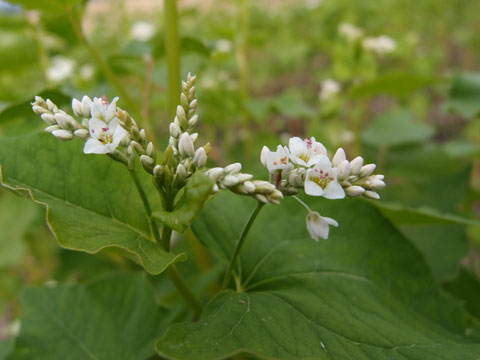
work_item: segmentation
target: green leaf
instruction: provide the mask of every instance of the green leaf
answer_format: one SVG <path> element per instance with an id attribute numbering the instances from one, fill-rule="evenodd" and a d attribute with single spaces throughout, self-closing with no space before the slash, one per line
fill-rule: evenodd
<path id="1" fill-rule="evenodd" d="M 12 352 L 14 348 L 14 339 L 8 339 L 0 341 L 0 360 L 6 360 L 7 358 Z"/>
<path id="2" fill-rule="evenodd" d="M 414 91 L 431 85 L 439 81 L 439 79 L 431 76 L 427 76 L 418 74 L 396 72 L 382 75 L 372 80 L 355 87 L 352 90 L 354 96 L 373 96 L 383 94 L 400 97 L 408 96 Z"/>
<path id="3" fill-rule="evenodd" d="M 414 143 L 420 143 L 426 141 L 433 135 L 434 131 L 432 127 L 423 123 L 417 122 L 413 115 L 407 110 L 397 109 L 381 115 L 375 118 L 371 124 L 362 131 L 362 138 L 365 143 L 376 147 L 383 146 L 395 146 Z"/>
<path id="4" fill-rule="evenodd" d="M 106 156 L 82 154 L 83 142 L 73 141 L 62 143 L 49 134 L 45 133 L 0 140 L 0 173 L 3 186 L 45 206 L 47 212 L 46 221 L 62 247 L 94 253 L 106 248 L 115 248 L 142 265 L 150 273 L 157 274 L 165 270 L 170 264 L 185 259 L 185 254 L 177 255 L 165 252 L 151 240 L 148 218 L 134 184 L 123 165 L 115 162 Z M 153 189 L 149 180 L 141 170 L 142 181 L 149 190 L 148 194 L 154 206 L 159 206 L 158 196 Z"/>
<path id="5" fill-rule="evenodd" d="M 154 354 L 154 340 L 160 336 L 168 324 L 166 311 L 157 307 L 152 288 L 143 275 L 135 272 L 111 275 L 83 285 L 73 285 L 59 284 L 52 288 L 44 287 L 28 287 L 23 291 L 22 298 L 24 312 L 20 334 L 16 341 L 15 359 L 56 360 L 84 360 L 88 359 L 103 360 L 121 359 L 140 360 L 147 359 Z"/>
<path id="6" fill-rule="evenodd" d="M 450 90 L 449 98 L 445 106 L 449 109 L 459 113 L 466 118 L 473 118 L 480 110 L 480 104 L 479 100 L 480 96 L 480 73 L 461 73 L 456 75 L 453 79 L 452 86 Z"/>
<path id="7" fill-rule="evenodd" d="M 465 269 L 461 269 L 458 274 L 456 278 L 445 283 L 443 286 L 446 290 L 463 302 L 465 307 L 468 311 L 479 319 L 480 319 L 480 283 L 479 279 Z"/>
<path id="8" fill-rule="evenodd" d="M 181 233 L 185 231 L 188 228 L 201 212 L 211 192 L 213 181 L 200 172 L 196 172 L 188 181 L 182 197 L 172 212 L 162 211 L 153 212 L 152 216 L 158 219 L 164 224 Z"/>
<path id="9" fill-rule="evenodd" d="M 158 353 L 170 359 L 191 359 L 191 353 L 199 360 L 224 359 L 239 353 L 256 356 L 263 359 L 298 359 L 377 360 L 401 359 L 416 360 L 450 360 L 455 359 L 476 360 L 480 352 L 478 329 L 458 303 L 436 286 L 420 253 L 373 207 L 366 202 L 350 199 L 331 201 L 323 199 L 307 199 L 313 209 L 321 209 L 322 215 L 335 218 L 340 224 L 339 228 L 332 228 L 329 240 L 316 243 L 308 237 L 305 227 L 305 210 L 292 199 L 285 199 L 279 207 L 267 206 L 259 215 L 248 236 L 240 257 L 242 292 L 229 290 L 221 293 L 210 301 L 198 322 L 172 325 L 156 345 Z M 247 200 L 227 193 L 222 193 L 210 203 L 194 225 L 194 230 L 201 240 L 223 258 L 230 258 L 235 243 L 254 205 Z"/>

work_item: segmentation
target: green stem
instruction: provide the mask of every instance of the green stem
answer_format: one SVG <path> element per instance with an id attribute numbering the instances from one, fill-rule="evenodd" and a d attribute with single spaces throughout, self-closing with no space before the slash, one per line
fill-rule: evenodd
<path id="1" fill-rule="evenodd" d="M 168 87 L 168 109 L 169 119 L 173 119 L 179 99 L 181 90 L 180 49 L 180 45 L 178 27 L 178 14 L 176 4 L 176 0 L 165 0 L 165 10 L 166 36 L 166 53 L 167 65 Z"/>
<path id="2" fill-rule="evenodd" d="M 74 12 L 72 7 L 65 7 L 65 11 L 75 33 L 78 38 L 85 46 L 94 60 L 110 83 L 114 86 L 116 90 L 125 102 L 126 102 L 127 106 L 137 113 L 139 113 L 139 110 L 137 106 L 131 99 L 124 89 L 121 83 L 105 60 L 104 60 L 100 54 L 90 42 L 87 38 Z"/>
<path id="3" fill-rule="evenodd" d="M 224 290 L 226 289 L 230 281 L 236 261 L 239 255 L 244 242 L 252 225 L 260 211 L 265 204 L 259 201 L 254 211 L 251 215 L 243 231 L 239 240 L 236 245 L 224 279 L 221 289 Z"/>
<path id="4" fill-rule="evenodd" d="M 160 243 L 161 241 L 159 230 L 155 220 L 152 216 L 152 210 L 147 196 L 145 192 L 135 171 L 129 169 L 130 176 L 131 176 L 136 186 L 143 203 L 145 209 L 147 214 L 150 227 L 156 242 L 156 243 Z"/>
<path id="5" fill-rule="evenodd" d="M 150 227 L 157 244 L 162 243 L 165 251 L 169 252 L 170 248 L 170 241 L 172 229 L 166 226 L 163 227 L 162 233 L 162 237 L 161 239 L 158 227 L 155 221 L 152 217 L 152 212 L 150 203 L 137 175 L 134 170 L 128 170 L 133 180 L 141 198 L 149 220 Z M 174 264 L 172 264 L 167 269 L 167 274 L 177 290 L 184 298 L 194 312 L 196 319 L 200 316 L 202 308 L 200 304 L 188 287 Z"/>

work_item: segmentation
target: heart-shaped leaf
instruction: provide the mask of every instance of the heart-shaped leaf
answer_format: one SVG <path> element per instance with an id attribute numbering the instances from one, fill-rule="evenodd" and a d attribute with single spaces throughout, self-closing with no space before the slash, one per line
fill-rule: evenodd
<path id="1" fill-rule="evenodd" d="M 151 240 L 148 218 L 133 182 L 124 166 L 103 155 L 85 155 L 82 151 L 83 144 L 78 141 L 63 143 L 47 133 L 0 140 L 0 172 L 2 185 L 45 206 L 47 210 L 47 223 L 61 245 L 66 248 L 94 253 L 106 248 L 115 248 L 142 265 L 151 274 L 159 274 L 172 263 L 186 259 L 184 254 L 177 255 L 165 252 Z M 158 197 L 148 178 L 143 177 L 143 170 L 140 174 L 146 189 L 151 189 L 148 194 L 153 204 L 160 207 Z"/>
<path id="2" fill-rule="evenodd" d="M 436 286 L 421 255 L 371 204 L 355 199 L 336 201 L 309 198 L 308 203 L 323 215 L 335 218 L 340 224 L 338 229 L 333 228 L 327 241 L 315 242 L 309 238 L 305 229 L 305 210 L 291 199 L 285 199 L 281 206 L 268 206 L 260 213 L 249 234 L 241 255 L 238 293 L 230 290 L 221 293 L 210 301 L 198 323 L 173 324 L 156 345 L 158 353 L 170 359 L 190 359 L 193 353 L 196 359 L 223 359 L 238 353 L 243 353 L 265 359 L 405 360 L 476 360 L 480 353 L 479 328 L 456 301 Z M 254 205 L 247 200 L 224 193 L 209 203 L 194 225 L 194 230 L 201 240 L 223 258 L 230 258 L 234 245 Z"/>

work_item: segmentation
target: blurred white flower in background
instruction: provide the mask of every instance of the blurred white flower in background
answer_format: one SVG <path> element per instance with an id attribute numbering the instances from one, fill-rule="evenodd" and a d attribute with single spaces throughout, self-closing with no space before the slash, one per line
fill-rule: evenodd
<path id="1" fill-rule="evenodd" d="M 341 87 L 340 83 L 335 80 L 331 79 L 327 79 L 323 81 L 322 80 L 321 87 L 319 94 L 319 99 L 323 101 L 331 98 L 337 94 L 338 94 L 341 88 Z"/>
<path id="2" fill-rule="evenodd" d="M 84 80 L 87 80 L 91 79 L 94 74 L 94 68 L 93 66 L 89 64 L 85 64 L 80 68 L 79 73 L 80 77 Z"/>
<path id="3" fill-rule="evenodd" d="M 142 42 L 146 42 L 148 41 L 154 36 L 155 32 L 155 26 L 152 24 L 148 22 L 142 21 L 137 21 L 132 24 L 132 26 L 130 30 L 130 35 L 132 39 Z"/>
<path id="4" fill-rule="evenodd" d="M 339 33 L 344 36 L 350 41 L 353 42 L 357 40 L 362 37 L 364 34 L 364 30 L 352 24 L 348 23 L 341 23 L 338 28 Z"/>
<path id="5" fill-rule="evenodd" d="M 323 0 L 305 0 L 305 6 L 310 9 L 315 9 L 319 7 L 323 2 Z"/>
<path id="6" fill-rule="evenodd" d="M 220 39 L 215 42 L 215 47 L 218 52 L 224 53 L 228 53 L 232 51 L 232 43 L 230 40 L 224 39 Z"/>
<path id="7" fill-rule="evenodd" d="M 386 35 L 382 35 L 378 37 L 367 37 L 364 39 L 362 44 L 365 49 L 370 50 L 376 53 L 381 55 L 386 54 L 393 52 L 396 48 L 396 41 Z"/>
<path id="8" fill-rule="evenodd" d="M 72 76 L 76 63 L 73 59 L 62 56 L 55 56 L 51 59 L 51 63 L 46 72 L 46 78 L 51 82 L 56 83 L 60 83 L 68 78 Z"/>

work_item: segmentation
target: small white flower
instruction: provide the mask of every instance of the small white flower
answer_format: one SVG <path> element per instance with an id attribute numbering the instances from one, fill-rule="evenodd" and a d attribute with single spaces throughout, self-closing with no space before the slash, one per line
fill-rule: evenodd
<path id="1" fill-rule="evenodd" d="M 305 181 L 305 193 L 314 196 L 322 196 L 328 199 L 339 199 L 345 197 L 345 193 L 342 187 L 338 182 L 337 175 L 337 169 L 332 167 L 331 163 L 327 156 L 321 154 L 320 158 L 316 164 L 312 169 L 307 170 Z"/>
<path id="2" fill-rule="evenodd" d="M 336 95 L 337 94 L 338 94 L 341 88 L 340 83 L 332 79 L 325 79 L 321 84 L 321 89 L 319 93 L 319 99 L 323 101 L 330 99 Z"/>
<path id="3" fill-rule="evenodd" d="M 151 23 L 143 21 L 138 21 L 134 23 L 133 24 L 130 31 L 130 36 L 135 40 L 142 42 L 146 42 L 152 38 L 155 33 L 155 27 Z"/>
<path id="4" fill-rule="evenodd" d="M 205 166 L 207 159 L 207 155 L 205 150 L 204 147 L 200 147 L 195 151 L 194 156 L 192 161 L 194 165 L 198 168 Z"/>
<path id="5" fill-rule="evenodd" d="M 310 167 L 317 163 L 319 159 L 327 154 L 327 150 L 322 143 L 316 141 L 314 137 L 308 138 L 303 140 L 298 137 L 294 137 L 289 139 L 289 144 L 290 160 L 294 163 L 298 165 L 306 167 Z"/>
<path id="6" fill-rule="evenodd" d="M 60 83 L 70 77 L 71 77 L 76 64 L 74 60 L 63 56 L 57 56 L 53 57 L 50 65 L 46 71 L 46 76 L 49 81 L 55 83 Z"/>
<path id="7" fill-rule="evenodd" d="M 194 149 L 194 144 L 190 136 L 187 132 L 183 132 L 180 136 L 178 144 L 178 149 L 182 157 L 191 157 L 194 155 L 195 147 Z"/>
<path id="8" fill-rule="evenodd" d="M 278 172 L 283 173 L 287 173 L 293 169 L 293 165 L 289 161 L 289 154 L 288 150 L 284 147 L 278 144 L 276 152 L 270 151 L 267 147 L 263 147 L 261 156 L 262 160 L 270 173 L 273 174 Z"/>
<path id="9" fill-rule="evenodd" d="M 346 37 L 349 41 L 353 42 L 362 37 L 364 33 L 363 29 L 360 28 L 352 24 L 348 23 L 341 23 L 338 28 L 339 33 Z"/>
<path id="10" fill-rule="evenodd" d="M 324 239 L 328 239 L 329 231 L 329 225 L 334 225 L 332 226 L 338 227 L 338 222 L 331 218 L 326 217 L 322 217 L 318 212 L 309 212 L 306 218 L 306 224 L 308 232 L 311 238 L 317 241 L 321 238 Z"/>
<path id="11" fill-rule="evenodd" d="M 368 37 L 364 39 L 362 44 L 365 49 L 370 50 L 380 55 L 387 54 L 393 52 L 396 48 L 396 41 L 391 38 L 385 35 L 377 37 Z"/>

